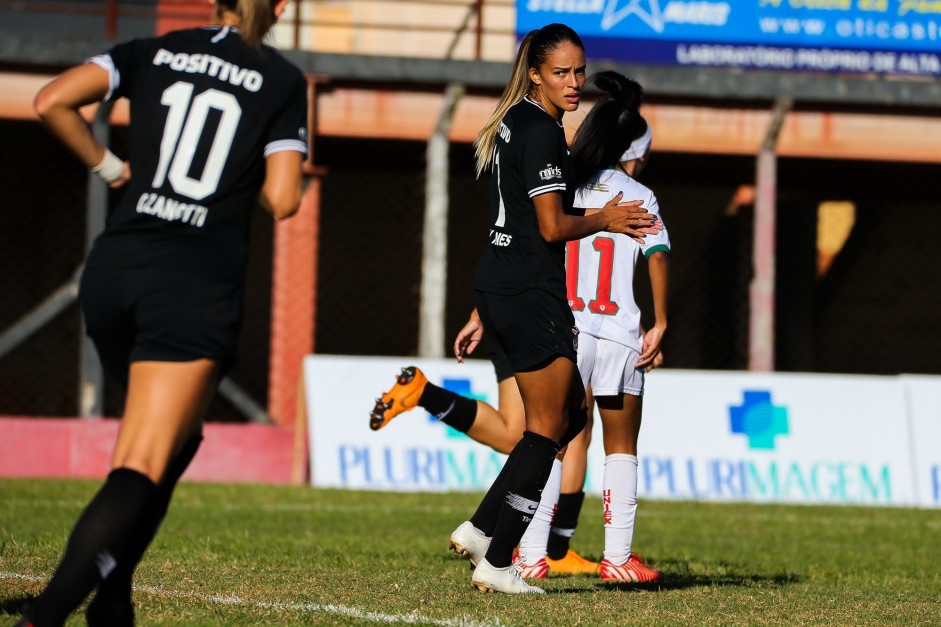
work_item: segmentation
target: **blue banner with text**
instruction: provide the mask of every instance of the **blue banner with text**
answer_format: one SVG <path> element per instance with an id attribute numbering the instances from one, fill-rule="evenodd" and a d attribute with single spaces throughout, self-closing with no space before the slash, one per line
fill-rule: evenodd
<path id="1" fill-rule="evenodd" d="M 517 34 L 521 38 L 529 31 L 557 21 L 575 29 L 584 40 L 588 58 L 645 63 L 805 71 L 893 73 L 941 77 L 941 0 L 640 0 L 517 0 Z"/>

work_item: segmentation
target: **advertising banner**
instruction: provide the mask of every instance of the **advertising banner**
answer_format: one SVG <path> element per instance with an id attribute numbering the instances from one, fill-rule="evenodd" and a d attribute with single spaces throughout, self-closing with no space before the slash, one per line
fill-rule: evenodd
<path id="1" fill-rule="evenodd" d="M 920 497 L 919 502 L 922 506 L 941 507 L 941 378 L 924 376 L 906 376 L 902 378 L 906 387 L 911 415 L 912 451 L 911 459 L 915 482 L 915 488 Z"/>
<path id="2" fill-rule="evenodd" d="M 639 451 L 639 495 L 643 498 L 718 501 L 885 505 L 941 507 L 941 378 L 657 370 L 647 376 Z M 395 376 L 403 366 L 418 365 L 430 380 L 457 393 L 498 405 L 498 388 L 490 362 L 474 360 L 460 366 L 452 360 L 366 357 L 308 356 L 304 365 L 312 483 L 319 487 L 414 491 L 486 490 L 503 465 L 505 457 L 457 433 L 420 408 L 402 414 L 378 432 L 370 431 L 368 416 L 377 396 L 392 387 Z M 586 493 L 601 494 L 604 458 L 600 420 L 595 417 L 593 442 L 589 450 Z"/>
<path id="3" fill-rule="evenodd" d="M 310 446 L 310 467 L 313 485 L 321 487 L 414 491 L 486 490 L 502 467 L 505 457 L 451 429 L 420 408 L 402 414 L 377 433 L 369 429 L 369 414 L 377 397 L 392 387 L 401 368 L 412 365 L 420 367 L 428 379 L 447 389 L 497 405 L 498 389 L 493 369 L 488 361 L 473 360 L 461 365 L 452 360 L 434 360 L 403 358 L 307 356 L 304 363 Z"/>
<path id="4" fill-rule="evenodd" d="M 896 377 L 730 373 L 691 371 L 655 371 L 647 377 L 643 425 L 641 430 L 639 494 L 650 498 L 807 503 L 909 505 L 916 503 L 909 457 L 910 443 L 903 384 Z"/>
<path id="5" fill-rule="evenodd" d="M 941 3 L 912 0 L 517 0 L 517 34 L 521 39 L 528 31 L 557 21 L 573 27 L 582 38 L 589 58 L 646 63 L 808 71 L 899 73 L 932 76 L 941 76 Z"/>

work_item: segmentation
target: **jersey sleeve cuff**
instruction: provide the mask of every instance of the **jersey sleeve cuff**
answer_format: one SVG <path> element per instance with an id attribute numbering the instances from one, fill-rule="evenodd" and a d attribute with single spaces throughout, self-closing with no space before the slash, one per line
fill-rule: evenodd
<path id="1" fill-rule="evenodd" d="M 307 144 L 299 140 L 278 140 L 268 143 L 265 147 L 264 152 L 264 156 L 267 157 L 274 153 L 286 151 L 296 151 L 306 155 L 307 153 Z"/>
<path id="2" fill-rule="evenodd" d="M 643 251 L 646 258 L 653 254 L 657 252 L 664 252 L 670 255 L 670 249 L 668 245 L 662 244 L 651 246 L 651 247 Z"/>
<path id="3" fill-rule="evenodd" d="M 85 63 L 95 64 L 108 72 L 109 82 L 109 88 L 104 100 L 110 100 L 115 90 L 120 85 L 120 73 L 114 65 L 113 61 L 110 55 L 106 54 L 100 54 L 86 59 Z"/>
<path id="4" fill-rule="evenodd" d="M 563 182 L 554 184 L 542 186 L 529 190 L 528 194 L 530 198 L 534 198 L 536 196 L 550 192 L 563 192 L 566 190 L 566 186 Z"/>

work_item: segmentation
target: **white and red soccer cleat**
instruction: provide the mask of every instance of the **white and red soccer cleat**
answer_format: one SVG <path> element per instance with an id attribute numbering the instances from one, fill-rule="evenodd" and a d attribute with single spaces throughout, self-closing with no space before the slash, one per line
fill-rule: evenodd
<path id="1" fill-rule="evenodd" d="M 519 553 L 518 547 L 513 552 L 512 562 L 519 572 L 521 577 L 525 579 L 544 579 L 548 578 L 550 568 L 545 558 L 541 558 L 531 564 L 526 563 L 523 556 Z"/>
<path id="2" fill-rule="evenodd" d="M 602 580 L 611 581 L 620 581 L 640 583 L 654 583 L 662 581 L 664 576 L 662 572 L 648 566 L 638 554 L 632 554 L 624 564 L 616 565 L 605 559 L 600 563 L 600 575 Z"/>

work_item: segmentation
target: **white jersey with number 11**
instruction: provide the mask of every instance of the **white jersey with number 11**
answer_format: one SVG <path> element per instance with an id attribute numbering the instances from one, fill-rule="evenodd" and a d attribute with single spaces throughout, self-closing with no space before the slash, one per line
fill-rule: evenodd
<path id="1" fill-rule="evenodd" d="M 626 235 L 603 232 L 578 240 L 568 242 L 566 258 L 567 297 L 580 332 L 625 345 L 640 353 L 642 349 L 641 313 L 634 297 L 633 283 L 638 254 L 642 250 L 646 257 L 658 251 L 670 251 L 670 243 L 666 226 L 655 235 L 647 235 L 642 246 Z M 576 208 L 601 208 L 618 192 L 623 192 L 623 201 L 640 200 L 648 213 L 660 216 L 656 197 L 651 190 L 619 170 L 605 170 L 577 191 L 574 204 Z"/>

